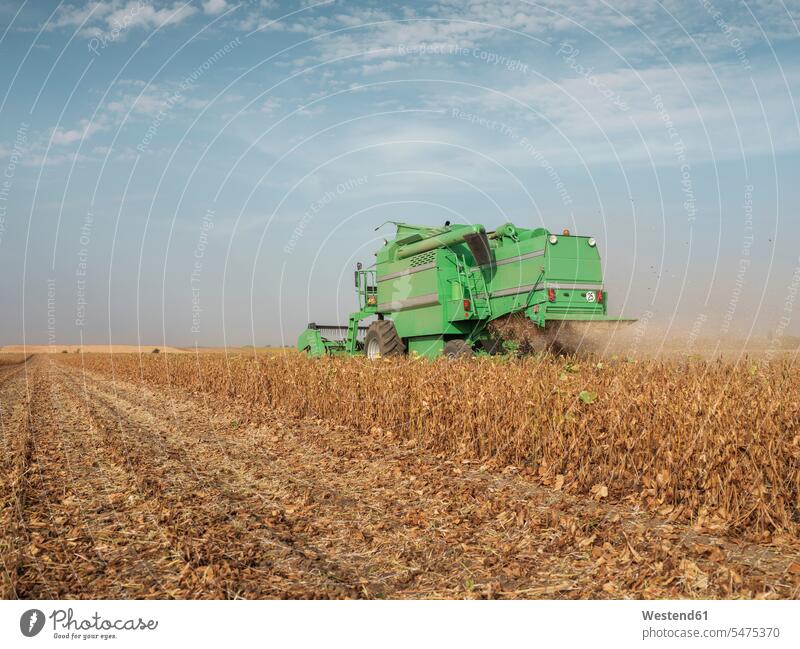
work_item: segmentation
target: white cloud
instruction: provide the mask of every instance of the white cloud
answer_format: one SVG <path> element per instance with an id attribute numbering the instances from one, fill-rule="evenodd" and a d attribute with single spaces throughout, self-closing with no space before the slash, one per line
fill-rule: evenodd
<path id="1" fill-rule="evenodd" d="M 381 73 L 410 67 L 410 63 L 396 60 L 387 60 L 376 64 L 366 64 L 361 67 L 362 74 L 370 74 Z"/>
<path id="2" fill-rule="evenodd" d="M 139 79 L 120 79 L 116 81 L 116 85 L 123 86 L 143 87 L 147 85 L 146 81 Z"/>
<path id="3" fill-rule="evenodd" d="M 663 4 L 641 2 L 637 0 L 589 1 L 541 0 L 537 3 L 517 2 L 498 3 L 493 0 L 440 0 L 420 8 L 407 6 L 394 11 L 345 4 L 346 10 L 328 15 L 324 7 L 268 26 L 270 30 L 326 36 L 310 46 L 311 52 L 299 65 L 349 56 L 371 59 L 400 59 L 403 48 L 432 49 L 489 47 L 494 51 L 534 45 L 525 35 L 550 42 L 566 38 L 577 38 L 595 45 L 607 56 L 612 56 L 612 47 L 641 61 L 642 56 L 653 57 L 659 47 L 666 56 L 678 58 L 690 52 L 696 55 L 695 44 L 710 59 L 727 60 L 739 43 L 757 45 L 769 40 L 797 37 L 800 18 L 796 9 L 782 4 L 756 0 L 748 6 L 756 16 L 755 21 L 747 9 L 717 0 L 708 0 L 710 9 L 695 0 L 664 0 Z M 369 67 L 365 73 L 380 72 Z"/>
<path id="4" fill-rule="evenodd" d="M 28 167 L 55 166 L 67 163 L 78 162 L 83 162 L 87 160 L 86 156 L 73 153 L 65 154 L 50 154 L 45 157 L 43 154 L 35 154 L 27 156 L 22 159 L 22 164 Z"/>
<path id="5" fill-rule="evenodd" d="M 221 13 L 227 9 L 227 5 L 226 0 L 206 0 L 203 4 L 203 10 L 205 14 L 212 15 L 217 15 Z"/>
<path id="6" fill-rule="evenodd" d="M 259 112 L 269 115 L 273 114 L 281 105 L 281 102 L 278 100 L 273 98 L 269 98 L 260 106 Z"/>
<path id="7" fill-rule="evenodd" d="M 139 28 L 158 28 L 166 25 L 177 24 L 197 13 L 198 9 L 190 4 L 178 1 L 158 8 L 141 0 L 109 0 L 105 2 L 91 2 L 83 6 L 65 5 L 60 8 L 55 17 L 48 25 L 49 30 L 61 28 L 80 28 L 82 36 L 88 38 L 106 38 L 111 40 L 124 39 L 129 31 Z"/>
<path id="8" fill-rule="evenodd" d="M 65 27 L 75 27 L 94 21 L 100 21 L 120 4 L 118 0 L 112 0 L 108 2 L 90 2 L 83 6 L 64 5 L 60 7 L 55 17 L 49 24 L 50 29 Z"/>
<path id="9" fill-rule="evenodd" d="M 78 130 L 71 130 L 65 131 L 57 127 L 52 133 L 51 140 L 54 145 L 63 145 L 70 144 L 81 139 L 83 136 L 83 132 Z"/>
<path id="10" fill-rule="evenodd" d="M 577 162 L 572 146 L 588 160 L 595 162 L 615 161 L 615 157 L 646 160 L 650 154 L 658 163 L 674 164 L 676 160 L 675 144 L 681 143 L 686 147 L 687 157 L 694 162 L 773 152 L 770 130 L 777 150 L 797 150 L 796 138 L 788 137 L 795 125 L 792 105 L 786 101 L 782 78 L 774 71 L 762 73 L 757 85 L 767 118 L 766 122 L 752 84 L 742 82 L 740 67 L 735 63 L 713 67 L 697 64 L 652 67 L 635 71 L 623 69 L 594 74 L 591 81 L 578 75 L 552 79 L 531 78 L 504 90 L 508 97 L 490 92 L 443 96 L 439 102 L 429 102 L 430 106 L 445 107 L 459 106 L 489 120 L 507 121 L 516 127 L 528 115 L 533 120 L 525 129 L 526 136 L 537 138 L 537 147 L 543 148 L 552 162 Z M 601 91 L 605 88 L 629 108 L 623 110 Z M 674 134 L 670 135 L 665 119 L 675 126 Z M 513 99 L 531 108 L 530 113 Z M 639 139 L 636 129 L 641 132 L 643 141 Z M 798 80 L 790 76 L 790 84 Z"/>
<path id="11" fill-rule="evenodd" d="M 197 98 L 190 99 L 186 99 L 182 105 L 186 108 L 194 111 L 198 111 L 204 109 L 210 104 L 210 100 Z"/>
<path id="12" fill-rule="evenodd" d="M 109 111 L 120 114 L 130 113 L 143 115 L 151 117 L 156 115 L 167 106 L 168 93 L 155 86 L 151 86 L 141 93 L 133 94 L 124 94 L 118 99 L 108 103 L 107 107 Z"/>
<path id="13" fill-rule="evenodd" d="M 79 128 L 65 130 L 60 127 L 53 129 L 51 133 L 51 143 L 56 146 L 69 145 L 82 139 L 87 139 L 96 132 L 107 130 L 109 126 L 106 121 L 102 119 L 91 122 L 84 119 L 79 122 Z"/>

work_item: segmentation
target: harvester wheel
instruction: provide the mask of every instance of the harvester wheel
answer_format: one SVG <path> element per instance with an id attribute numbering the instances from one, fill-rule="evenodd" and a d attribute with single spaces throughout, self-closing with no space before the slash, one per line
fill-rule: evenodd
<path id="1" fill-rule="evenodd" d="M 484 353 L 491 355 L 498 355 L 504 353 L 503 341 L 498 338 L 488 338 L 483 340 L 479 343 L 480 347 Z"/>
<path id="2" fill-rule="evenodd" d="M 443 351 L 444 356 L 448 358 L 468 358 L 474 356 L 474 350 L 468 345 L 466 341 L 462 339 L 453 339 L 446 342 Z"/>
<path id="3" fill-rule="evenodd" d="M 377 359 L 383 357 L 401 355 L 405 353 L 406 348 L 402 340 L 398 335 L 395 327 L 392 321 L 388 320 L 377 320 L 370 325 L 367 331 L 364 344 L 366 355 L 371 359 Z"/>

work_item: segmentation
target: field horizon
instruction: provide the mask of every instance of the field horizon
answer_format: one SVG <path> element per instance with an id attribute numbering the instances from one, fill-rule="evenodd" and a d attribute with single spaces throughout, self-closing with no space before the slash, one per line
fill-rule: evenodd
<path id="1" fill-rule="evenodd" d="M 730 360 L 755 355 L 800 355 L 800 336 L 784 336 L 778 339 L 762 336 L 740 337 L 730 336 L 693 338 L 683 334 L 669 334 L 654 328 L 634 323 L 625 329 L 595 332 L 573 325 L 564 337 L 567 342 L 565 355 L 572 353 L 582 356 L 647 358 L 660 358 L 697 357 L 710 359 L 719 358 Z M 25 344 L 0 345 L 0 354 L 17 353 L 40 354 L 73 353 L 153 353 L 157 348 L 160 353 L 263 353 L 270 354 L 296 351 L 295 345 L 208 345 L 187 346 L 164 344 L 111 343 L 63 344 Z"/>

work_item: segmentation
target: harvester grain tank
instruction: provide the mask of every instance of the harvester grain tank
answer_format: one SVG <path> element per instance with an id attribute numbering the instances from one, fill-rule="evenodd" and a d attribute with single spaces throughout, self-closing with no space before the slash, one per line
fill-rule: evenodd
<path id="1" fill-rule="evenodd" d="M 410 353 L 428 357 L 471 355 L 476 348 L 493 349 L 487 326 L 494 320 L 520 312 L 542 330 L 552 321 L 608 321 L 608 296 L 603 285 L 601 262 L 594 238 L 570 235 L 566 229 L 560 236 L 543 228 L 527 229 L 507 223 L 487 233 L 483 225 L 446 225 L 440 228 L 396 222 L 396 236 L 377 252 L 374 268 L 355 270 L 355 286 L 360 309 L 350 315 L 348 325 L 311 325 L 298 337 L 298 348 L 314 356 L 329 354 L 363 354 L 375 358 Z"/>

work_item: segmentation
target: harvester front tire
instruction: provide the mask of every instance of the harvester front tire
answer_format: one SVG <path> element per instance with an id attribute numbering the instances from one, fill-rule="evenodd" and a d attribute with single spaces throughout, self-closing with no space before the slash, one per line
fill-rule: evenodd
<path id="1" fill-rule="evenodd" d="M 406 348 L 402 340 L 398 335 L 395 327 L 392 321 L 388 320 L 377 320 L 370 325 L 366 333 L 364 347 L 367 356 L 372 359 L 376 359 L 386 357 L 404 355 Z"/>
<path id="2" fill-rule="evenodd" d="M 482 340 L 479 344 L 480 348 L 483 352 L 493 356 L 503 354 L 505 350 L 504 351 L 503 341 L 498 338 L 490 338 Z"/>
<path id="3" fill-rule="evenodd" d="M 446 342 L 444 347 L 443 354 L 445 357 L 453 359 L 464 358 L 469 358 L 475 355 L 472 348 L 468 345 L 466 341 L 462 339 L 453 339 Z"/>

